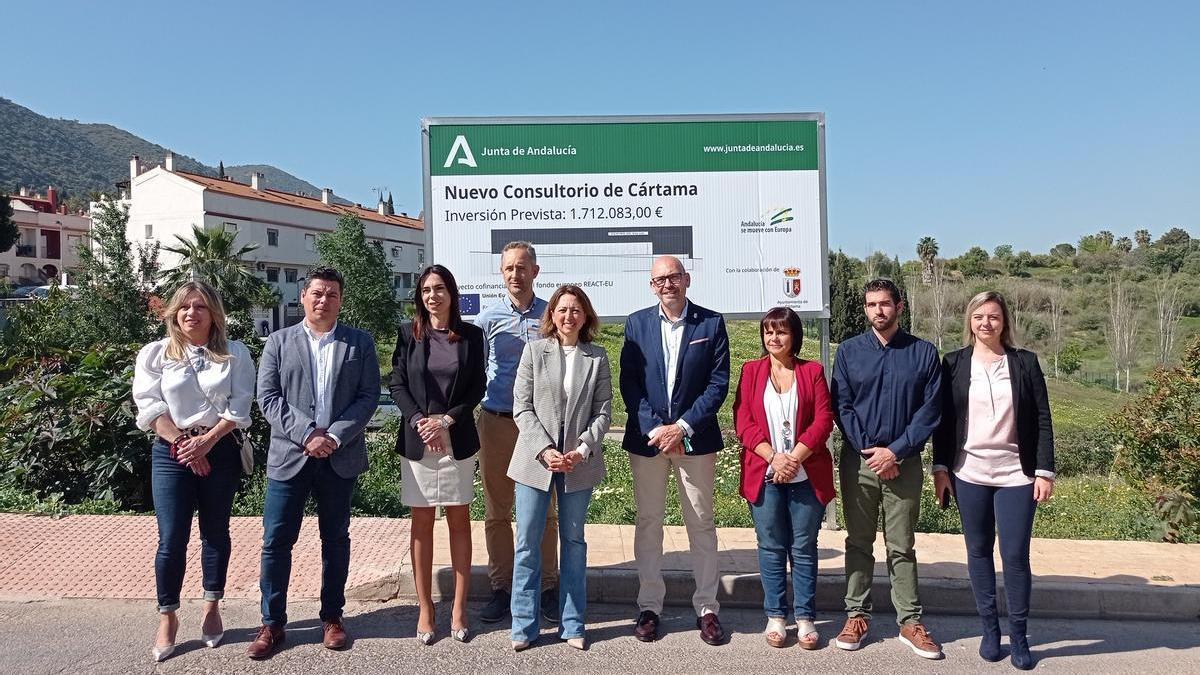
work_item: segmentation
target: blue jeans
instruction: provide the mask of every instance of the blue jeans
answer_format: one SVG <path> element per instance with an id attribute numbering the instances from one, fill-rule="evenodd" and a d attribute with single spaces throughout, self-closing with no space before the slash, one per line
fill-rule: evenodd
<path id="1" fill-rule="evenodd" d="M 155 559 L 157 598 L 160 613 L 178 610 L 186 568 L 187 552 L 193 513 L 198 512 L 201 547 L 202 582 L 205 600 L 218 600 L 223 597 L 231 551 L 229 527 L 232 505 L 242 472 L 238 445 L 230 434 L 215 444 L 207 456 L 211 469 L 210 475 L 202 478 L 170 457 L 169 443 L 160 437 L 156 439 L 151 448 L 152 494 L 158 528 L 159 543 Z"/>
<path id="2" fill-rule="evenodd" d="M 560 540 L 559 581 L 560 639 L 584 637 L 584 620 L 587 598 L 586 584 L 587 552 L 584 531 L 592 489 L 564 493 L 564 475 L 556 473 L 547 492 L 516 482 L 516 540 L 511 602 L 512 640 L 532 642 L 539 636 L 541 562 L 541 545 L 552 493 L 556 493 L 558 504 L 558 531 Z"/>
<path id="3" fill-rule="evenodd" d="M 286 607 L 293 546 L 298 539 L 308 498 L 311 493 L 316 501 L 322 555 L 322 573 L 320 617 L 322 621 L 340 620 L 345 602 L 345 586 L 348 575 L 350 556 L 350 542 L 349 531 L 351 504 L 356 478 L 342 478 L 333 471 L 327 459 L 317 459 L 309 457 L 299 472 L 287 481 L 268 479 L 264 509 L 264 530 L 260 577 L 262 623 L 282 628 L 287 622 Z"/>
<path id="4" fill-rule="evenodd" d="M 765 483 L 757 504 L 749 505 L 757 534 L 761 582 L 764 590 L 764 609 L 767 617 L 786 618 L 787 563 L 791 560 L 794 619 L 815 619 L 814 601 L 818 561 L 818 532 L 825 510 L 814 493 L 808 480 L 797 483 L 783 484 Z"/>
<path id="5" fill-rule="evenodd" d="M 979 615 L 988 619 L 999 616 L 996 601 L 996 577 L 993 554 L 997 530 L 999 536 L 1009 620 L 1024 626 L 1028 615 L 1031 591 L 1030 544 L 1036 506 L 1033 496 L 1033 484 L 1011 487 L 990 487 L 969 483 L 954 476 L 953 480 L 956 501 L 960 514 L 968 556 L 968 571 Z"/>

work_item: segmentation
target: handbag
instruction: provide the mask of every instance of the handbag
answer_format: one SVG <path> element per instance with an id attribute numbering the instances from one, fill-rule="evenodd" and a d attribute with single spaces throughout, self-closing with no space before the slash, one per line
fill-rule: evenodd
<path id="1" fill-rule="evenodd" d="M 253 473 L 254 463 L 254 447 L 250 439 L 249 435 L 240 429 L 235 429 L 231 432 L 234 436 L 234 440 L 238 442 L 240 450 L 240 458 L 243 471 L 248 475 Z M 198 389 L 209 406 L 216 409 L 217 407 L 208 396 L 199 382 L 199 375 L 190 358 L 184 359 L 193 375 Z"/>

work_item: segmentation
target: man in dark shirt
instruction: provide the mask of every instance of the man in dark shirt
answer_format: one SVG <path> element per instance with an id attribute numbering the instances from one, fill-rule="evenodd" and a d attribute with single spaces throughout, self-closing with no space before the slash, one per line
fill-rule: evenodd
<path id="1" fill-rule="evenodd" d="M 905 308 L 898 287 L 890 280 L 877 278 L 864 287 L 864 309 L 872 329 L 841 344 L 836 355 L 831 393 L 835 408 L 835 418 L 844 438 L 839 469 L 846 534 L 846 607 L 849 618 L 834 644 L 843 650 L 858 650 L 867 632 L 872 608 L 870 594 L 874 565 L 873 547 L 881 508 L 891 584 L 891 595 L 900 628 L 900 640 L 922 658 L 941 658 L 941 648 L 921 623 L 922 607 L 918 598 L 914 530 L 918 518 L 924 473 L 920 451 L 939 423 L 941 372 L 936 347 L 900 329 L 897 321 Z"/>

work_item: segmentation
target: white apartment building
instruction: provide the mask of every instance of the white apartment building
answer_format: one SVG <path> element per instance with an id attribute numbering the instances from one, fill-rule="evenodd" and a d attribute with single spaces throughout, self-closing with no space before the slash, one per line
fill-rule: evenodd
<path id="1" fill-rule="evenodd" d="M 0 279 L 13 287 L 48 284 L 53 279 L 63 280 L 63 274 L 69 274 L 78 264 L 78 247 L 90 230 L 91 220 L 87 215 L 69 214 L 59 201 L 55 190 L 51 185 L 45 195 L 34 195 L 26 188 L 21 188 L 19 194 L 10 196 L 13 218 L 19 229 L 19 238 L 12 248 L 0 254 Z"/>
<path id="2" fill-rule="evenodd" d="M 281 292 L 282 304 L 255 317 L 256 327 L 266 320 L 271 331 L 300 321 L 304 314 L 299 302 L 300 283 L 317 261 L 316 237 L 333 230 L 339 217 L 350 212 L 362 221 L 368 241 L 379 242 L 394 271 L 393 285 L 399 298 L 408 299 L 419 272 L 425 267 L 425 231 L 420 219 L 391 214 L 382 203 L 374 210 L 357 205 L 349 207 L 332 202 L 332 191 L 326 188 L 319 199 L 269 189 L 258 175 L 248 185 L 229 179 L 214 178 L 175 170 L 172 153 L 168 153 L 162 165 L 146 170 L 135 155 L 130 162 L 130 215 L 127 232 L 130 243 L 157 241 L 164 246 L 178 246 L 177 236 L 191 241 L 193 224 L 211 230 L 221 228 L 238 233 L 236 244 L 258 243 L 259 247 L 245 256 L 246 263 L 254 266 L 255 273 Z M 161 250 L 159 261 L 164 270 L 178 263 L 177 255 Z"/>

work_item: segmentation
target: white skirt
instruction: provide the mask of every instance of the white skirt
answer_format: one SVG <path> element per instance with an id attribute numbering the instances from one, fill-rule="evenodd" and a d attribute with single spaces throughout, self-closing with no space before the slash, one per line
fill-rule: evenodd
<path id="1" fill-rule="evenodd" d="M 406 458 L 401 459 L 402 477 L 402 504 L 411 507 L 455 506 L 470 504 L 473 498 L 476 456 L 457 461 L 450 453 L 425 452 L 421 460 L 413 461 Z"/>

